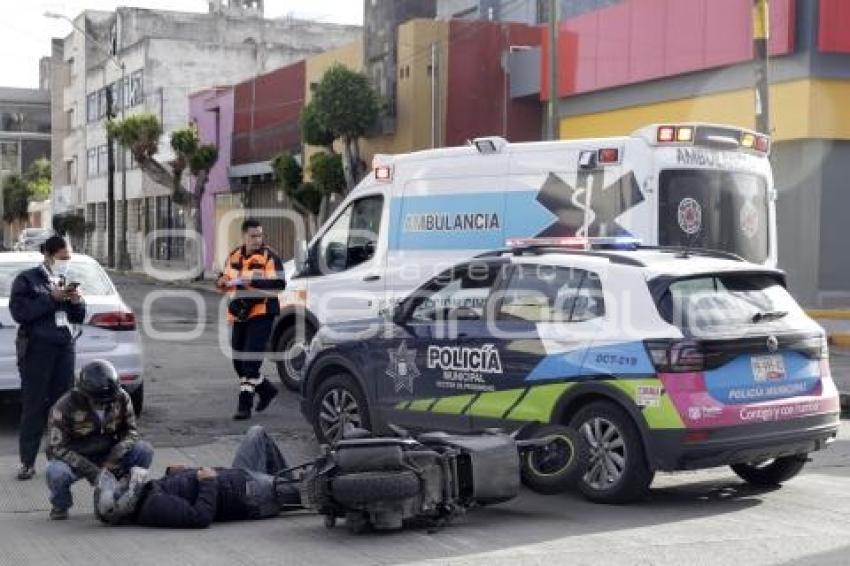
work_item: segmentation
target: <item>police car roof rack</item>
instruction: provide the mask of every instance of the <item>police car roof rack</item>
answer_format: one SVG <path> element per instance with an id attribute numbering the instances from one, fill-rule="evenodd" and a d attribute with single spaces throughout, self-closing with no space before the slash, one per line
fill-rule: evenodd
<path id="1" fill-rule="evenodd" d="M 547 245 L 526 245 L 495 250 L 483 253 L 476 256 L 476 258 L 499 257 L 510 254 L 515 256 L 530 255 L 541 255 L 549 253 L 595 257 L 608 259 L 610 263 L 639 267 L 646 267 L 646 264 L 636 258 L 615 253 L 617 250 L 604 251 L 606 250 L 589 250 L 573 249 Z"/>
<path id="2" fill-rule="evenodd" d="M 699 248 L 680 246 L 645 246 L 641 245 L 638 249 L 645 250 L 656 251 L 681 254 L 677 257 L 685 258 L 692 255 L 744 262 L 747 260 L 741 256 L 727 251 L 704 248 Z"/>

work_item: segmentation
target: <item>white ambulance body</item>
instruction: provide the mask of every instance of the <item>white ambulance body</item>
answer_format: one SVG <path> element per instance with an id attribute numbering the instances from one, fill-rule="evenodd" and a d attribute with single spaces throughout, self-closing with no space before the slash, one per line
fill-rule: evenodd
<path id="1" fill-rule="evenodd" d="M 401 298 L 437 272 L 480 253 L 502 247 L 511 238 L 591 236 L 626 236 L 640 239 L 646 245 L 706 248 L 733 253 L 753 262 L 769 266 L 776 265 L 775 195 L 768 155 L 769 139 L 757 133 L 729 126 L 690 124 L 649 126 L 625 137 L 511 144 L 500 138 L 478 138 L 468 146 L 375 157 L 373 172 L 354 189 L 310 242 L 296 245 L 296 260 L 287 264 L 287 289 L 281 297 L 282 313 L 274 335 L 277 352 L 291 351 L 278 366 L 285 384 L 296 386 L 298 364 L 291 352 L 325 322 L 376 317 L 383 308 Z M 304 322 L 304 332 L 290 331 L 300 321 Z"/>

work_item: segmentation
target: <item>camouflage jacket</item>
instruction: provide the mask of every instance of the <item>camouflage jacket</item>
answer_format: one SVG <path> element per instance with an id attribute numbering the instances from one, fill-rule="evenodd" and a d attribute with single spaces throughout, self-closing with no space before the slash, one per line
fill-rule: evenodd
<path id="1" fill-rule="evenodd" d="M 123 457 L 139 438 L 134 412 L 130 396 L 122 389 L 119 396 L 105 408 L 104 416 L 101 420 L 87 396 L 76 390 L 71 390 L 59 399 L 50 411 L 48 422 L 48 437 L 47 458 L 65 461 L 79 476 L 85 477 L 92 484 L 96 481 L 99 470 L 104 467 L 113 471 L 119 466 Z"/>

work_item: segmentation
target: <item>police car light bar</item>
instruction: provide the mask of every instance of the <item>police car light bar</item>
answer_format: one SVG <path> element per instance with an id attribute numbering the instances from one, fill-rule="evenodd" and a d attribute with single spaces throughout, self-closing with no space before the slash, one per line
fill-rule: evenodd
<path id="1" fill-rule="evenodd" d="M 511 238 L 506 241 L 506 248 L 557 247 L 582 250 L 601 249 L 636 249 L 643 243 L 640 239 L 629 237 L 542 237 L 538 238 Z"/>

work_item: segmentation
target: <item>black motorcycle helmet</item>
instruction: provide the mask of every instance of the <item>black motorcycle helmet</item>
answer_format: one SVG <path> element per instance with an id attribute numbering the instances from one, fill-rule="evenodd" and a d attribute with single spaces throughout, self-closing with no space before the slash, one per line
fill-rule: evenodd
<path id="1" fill-rule="evenodd" d="M 80 372 L 77 382 L 77 389 L 89 397 L 95 402 L 104 404 L 113 401 L 116 397 L 119 390 L 119 380 L 117 371 L 113 365 L 109 362 L 104 360 L 94 360 L 83 367 Z"/>

